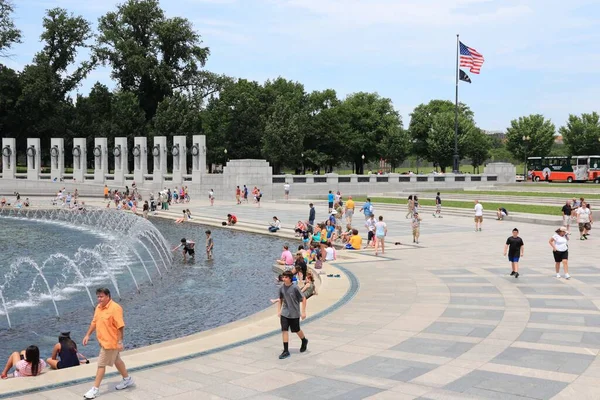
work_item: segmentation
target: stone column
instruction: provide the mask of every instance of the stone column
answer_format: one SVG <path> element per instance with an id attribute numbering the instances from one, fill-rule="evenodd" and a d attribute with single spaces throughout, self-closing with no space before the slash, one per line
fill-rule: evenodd
<path id="1" fill-rule="evenodd" d="M 94 182 L 99 183 L 104 183 L 106 178 L 105 177 L 108 172 L 108 139 L 102 137 L 98 138 L 98 136 L 95 140 L 95 146 L 93 151 L 94 157 Z"/>
<path id="2" fill-rule="evenodd" d="M 175 184 L 181 184 L 183 181 L 183 174 L 187 174 L 186 165 L 186 136 L 173 136 L 173 145 L 171 149 L 171 155 L 173 158 L 173 171 L 172 175 L 173 177 L 172 182 Z"/>
<path id="3" fill-rule="evenodd" d="M 114 182 L 116 183 L 125 184 L 125 175 L 128 170 L 128 158 L 127 137 L 116 137 L 113 152 L 115 162 L 114 177 Z"/>
<path id="4" fill-rule="evenodd" d="M 41 149 L 40 144 L 41 142 L 39 138 L 27 138 L 27 148 L 26 152 L 27 164 L 27 180 L 39 180 L 39 175 L 41 171 Z"/>
<path id="5" fill-rule="evenodd" d="M 75 182 L 80 183 L 85 182 L 85 175 L 87 172 L 87 155 L 86 138 L 73 138 L 73 148 L 72 152 L 73 156 L 73 178 Z"/>
<path id="6" fill-rule="evenodd" d="M 193 135 L 193 144 L 191 149 L 192 159 L 192 183 L 200 183 L 202 179 L 202 175 L 206 174 L 206 137 L 203 135 Z"/>
<path id="7" fill-rule="evenodd" d="M 16 167 L 16 138 L 2 138 L 2 179 L 15 179 Z"/>
<path id="8" fill-rule="evenodd" d="M 51 158 L 51 181 L 59 181 L 63 178 L 64 174 L 64 138 L 51 138 L 51 148 L 50 152 Z"/>
<path id="9" fill-rule="evenodd" d="M 153 139 L 153 146 L 152 150 L 153 160 L 153 182 L 159 185 L 162 191 L 164 179 L 164 175 L 167 171 L 167 138 L 164 136 L 155 136 Z"/>
<path id="10" fill-rule="evenodd" d="M 147 146 L 147 137 L 134 137 L 134 147 L 132 152 L 134 159 L 134 180 L 136 184 L 140 184 L 144 182 L 145 176 L 148 172 L 147 159 L 148 161 L 147 154 L 148 151 Z"/>

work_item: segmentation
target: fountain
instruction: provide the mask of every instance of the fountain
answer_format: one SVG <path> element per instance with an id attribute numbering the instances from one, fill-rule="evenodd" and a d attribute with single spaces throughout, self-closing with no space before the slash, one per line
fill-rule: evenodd
<path id="1" fill-rule="evenodd" d="M 117 277 L 124 270 L 131 276 L 136 292 L 140 292 L 139 277 L 135 278 L 136 272 L 143 271 L 149 284 L 154 285 L 148 266 L 153 264 L 159 276 L 163 275 L 158 264 L 162 264 L 165 271 L 169 270 L 168 266 L 172 261 L 172 255 L 164 250 L 169 248 L 164 238 L 151 222 L 132 214 L 100 208 L 87 208 L 82 211 L 62 208 L 44 209 L 0 209 L 0 217 L 16 220 L 24 220 L 57 225 L 96 235 L 101 242 L 91 247 L 80 246 L 71 257 L 61 252 L 52 253 L 39 260 L 35 260 L 30 257 L 19 257 L 10 264 L 9 271 L 4 274 L 4 282 L 0 281 L 0 298 L 9 328 L 13 327 L 9 316 L 15 309 L 38 306 L 51 300 L 57 319 L 61 316 L 62 302 L 81 292 L 85 292 L 93 308 L 96 304 L 90 290 L 90 285 L 110 282 L 114 288 L 117 296 L 122 298 Z M 23 279 L 31 279 L 30 289 L 24 294 L 19 294 L 17 287 L 22 287 Z M 138 249 L 143 249 L 152 261 L 142 258 Z M 23 268 L 32 267 L 32 273 L 24 273 Z"/>

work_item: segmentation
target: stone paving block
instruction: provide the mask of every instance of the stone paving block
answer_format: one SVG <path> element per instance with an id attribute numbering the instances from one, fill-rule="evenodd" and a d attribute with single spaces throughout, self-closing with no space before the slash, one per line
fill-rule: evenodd
<path id="1" fill-rule="evenodd" d="M 556 287 L 523 286 L 519 286 L 519 288 L 523 294 L 538 295 L 566 296 L 582 296 L 582 293 L 575 289 L 568 286 L 565 285 Z"/>
<path id="2" fill-rule="evenodd" d="M 494 294 L 498 294 L 499 292 L 497 288 L 493 286 L 449 286 L 449 291 L 450 289 L 451 294 L 458 293 L 469 293 Z"/>
<path id="3" fill-rule="evenodd" d="M 580 374 L 584 372 L 595 358 L 591 355 L 576 354 L 560 352 L 510 347 L 493 359 L 493 363 L 509 365 L 528 368 L 575 374 Z"/>
<path id="4" fill-rule="evenodd" d="M 593 302 L 589 300 L 584 298 L 580 299 L 542 299 L 528 298 L 529 304 L 531 308 L 541 308 L 564 309 L 577 309 L 579 310 L 583 309 L 599 311 Z"/>
<path id="5" fill-rule="evenodd" d="M 342 371 L 357 373 L 378 377 L 407 382 L 437 367 L 437 365 L 400 359 L 389 358 L 378 356 L 372 356 L 342 368 Z"/>
<path id="6" fill-rule="evenodd" d="M 587 347 L 600 348 L 600 333 L 588 332 L 565 331 L 548 329 L 530 328 L 526 328 L 518 338 L 519 341 L 552 344 L 570 346 Z"/>
<path id="7" fill-rule="evenodd" d="M 577 277 L 573 279 L 576 279 L 587 284 L 593 285 L 597 285 L 600 284 L 600 270 L 599 273 L 598 275 L 587 275 L 589 276 L 584 275 L 580 275 L 581 271 L 578 271 Z"/>
<path id="8" fill-rule="evenodd" d="M 381 389 L 330 379 L 323 377 L 314 377 L 304 381 L 285 386 L 269 392 L 267 394 L 276 396 L 291 400 L 322 399 L 359 399 L 371 396 L 381 391 Z M 350 397 L 345 397 L 347 395 Z"/>
<path id="9" fill-rule="evenodd" d="M 504 306 L 504 299 L 501 297 L 476 297 L 454 296 L 450 296 L 450 304 L 461 305 L 471 305 L 494 306 Z"/>
<path id="10" fill-rule="evenodd" d="M 415 338 L 411 338 L 393 348 L 390 350 L 401 351 L 412 353 L 425 354 L 434 356 L 449 357 L 455 358 L 469 350 L 476 344 L 472 343 L 464 343 L 433 339 Z"/>
<path id="11" fill-rule="evenodd" d="M 489 268 L 483 267 L 486 271 L 498 276 L 510 276 L 511 268 L 510 270 L 510 265 L 507 261 L 506 265 L 508 266 L 506 268 L 502 268 L 492 267 Z M 542 275 L 538 272 L 530 269 L 524 268 L 519 270 L 520 274 L 522 270 L 523 275 Z M 520 277 L 519 280 L 521 279 Z"/>
<path id="12" fill-rule="evenodd" d="M 453 268 L 455 269 L 428 269 L 427 271 L 439 276 L 450 275 L 471 275 L 476 276 L 472 272 L 466 269 L 459 269 Z"/>
<path id="13" fill-rule="evenodd" d="M 500 310 L 489 310 L 467 309 L 449 308 L 443 313 L 441 317 L 448 318 L 466 318 L 470 319 L 493 320 L 495 321 L 503 319 L 504 311 Z"/>
<path id="14" fill-rule="evenodd" d="M 495 326 L 488 326 L 469 324 L 464 324 L 441 322 L 435 322 L 428 327 L 424 332 L 452 335 L 475 337 L 480 337 L 482 338 L 487 336 L 494 330 Z"/>
<path id="15" fill-rule="evenodd" d="M 568 385 L 566 383 L 507 374 L 494 373 L 483 371 L 474 371 L 463 377 L 445 386 L 444 389 L 470 395 L 480 396 L 484 398 L 511 399 L 521 399 L 524 397 L 538 399 L 549 399 L 558 393 Z"/>
<path id="16" fill-rule="evenodd" d="M 484 283 L 489 284 L 489 281 L 485 278 L 474 276 L 466 276 L 468 277 L 461 276 L 455 277 L 457 276 L 443 276 L 443 274 L 440 278 L 443 282 L 448 283 Z"/>
<path id="17" fill-rule="evenodd" d="M 566 325 L 570 326 L 575 325 L 579 326 L 600 327 L 600 315 L 584 314 L 554 313 L 532 312 L 529 319 L 529 322 L 554 324 L 559 325 Z"/>

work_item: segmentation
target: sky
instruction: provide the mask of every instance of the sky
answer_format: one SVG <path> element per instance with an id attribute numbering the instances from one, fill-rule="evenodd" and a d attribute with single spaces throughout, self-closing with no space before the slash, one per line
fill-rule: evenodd
<path id="1" fill-rule="evenodd" d="M 162 0 L 161 5 L 168 17 L 183 16 L 191 21 L 210 51 L 206 69 L 216 73 L 263 82 L 280 76 L 304 84 L 306 91 L 335 89 L 340 98 L 358 91 L 376 92 L 392 100 L 407 127 L 413 108 L 434 99 L 455 100 L 456 34 L 465 45 L 475 49 L 486 58 L 480 75 L 470 74 L 472 84 L 460 82 L 459 100 L 474 110 L 476 123 L 484 130 L 505 130 L 513 119 L 529 114 L 542 113 L 558 127 L 564 125 L 569 115 L 600 110 L 600 2 L 596 0 L 245 0 Z M 58 6 L 85 17 L 96 27 L 98 18 L 122 1 L 105 0 L 14 0 L 16 7 L 15 20 L 24 35 L 24 42 L 13 49 L 11 58 L 1 61 L 12 68 L 22 69 L 42 46 L 39 40 L 45 10 Z M 97 80 L 115 89 L 108 68 L 100 68 L 91 74 L 77 91 L 86 95 Z"/>

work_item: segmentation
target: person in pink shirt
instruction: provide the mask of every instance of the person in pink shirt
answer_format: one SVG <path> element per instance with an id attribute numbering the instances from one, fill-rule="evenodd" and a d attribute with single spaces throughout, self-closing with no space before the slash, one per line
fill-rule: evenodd
<path id="1" fill-rule="evenodd" d="M 44 360 L 40 359 L 38 346 L 32 345 L 20 353 L 15 352 L 11 354 L 3 371 L 2 370 L 1 379 L 6 379 L 11 368 L 15 367 L 14 377 L 26 377 L 39 375 L 42 371 L 47 366 Z"/>
<path id="2" fill-rule="evenodd" d="M 280 265 L 292 266 L 294 263 L 294 258 L 292 254 L 289 249 L 289 245 L 284 245 L 283 247 L 283 251 L 281 255 L 280 259 L 277 260 L 277 263 Z"/>

